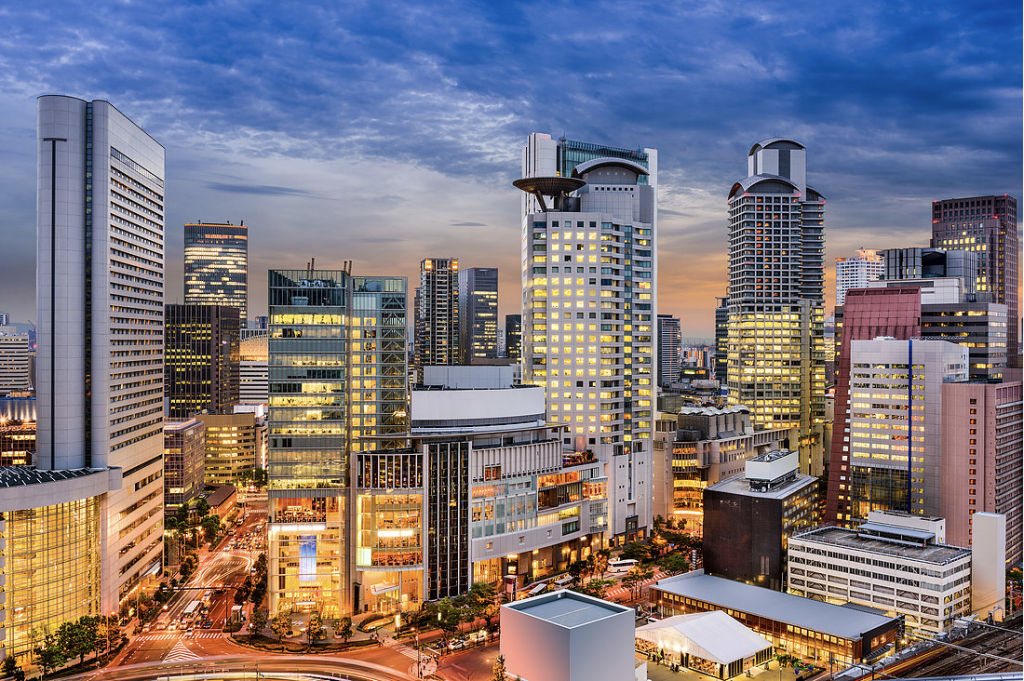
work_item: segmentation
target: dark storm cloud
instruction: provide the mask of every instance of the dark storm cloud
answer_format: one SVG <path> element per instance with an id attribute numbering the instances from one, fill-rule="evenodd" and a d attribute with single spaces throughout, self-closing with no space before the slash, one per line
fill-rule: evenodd
<path id="1" fill-rule="evenodd" d="M 393 243 L 404 236 L 421 244 L 356 257 L 366 267 L 408 257 L 411 272 L 426 249 L 459 242 L 463 262 L 479 255 L 518 271 L 518 195 L 508 182 L 518 176 L 520 147 L 530 131 L 660 151 L 661 262 L 699 261 L 700 267 L 661 268 L 660 311 L 712 319 L 705 290 L 725 288 L 725 198 L 730 184 L 746 175 L 746 151 L 762 137 L 789 135 L 808 146 L 808 180 L 827 197 L 828 261 L 854 247 L 887 244 L 897 235 L 920 245 L 928 240 L 928 206 L 933 199 L 985 193 L 1021 193 L 1021 7 L 1012 2 L 900 2 L 869 0 L 851 5 L 792 2 L 729 3 L 371 2 L 155 2 L 8 4 L 0 13 L 0 114 L 18 130 L 0 145 L 7 169 L 1 169 L 0 224 L 9 231 L 33 214 L 34 145 L 32 97 L 46 91 L 110 100 L 168 147 L 168 226 L 203 206 L 213 214 L 241 214 L 255 203 L 278 223 L 301 219 L 303 236 L 270 244 L 271 254 L 311 252 L 319 244 Z M 511 228 L 507 254 L 474 229 L 489 224 Z M 32 239 L 15 239 L 11 258 L 32 260 Z M 301 201 L 313 197 L 337 199 L 337 210 L 308 207 Z M 513 311 L 519 291 L 502 289 L 503 312 Z M 5 272 L 2 290 L 31 289 L 32 277 L 10 283 Z M 499 203 L 508 214 L 490 214 Z M 230 181 L 220 166 L 231 163 Z"/>

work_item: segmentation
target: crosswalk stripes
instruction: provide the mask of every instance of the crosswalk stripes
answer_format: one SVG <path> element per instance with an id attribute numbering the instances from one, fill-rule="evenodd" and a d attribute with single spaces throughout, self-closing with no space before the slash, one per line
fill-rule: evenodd
<path id="1" fill-rule="evenodd" d="M 138 636 L 135 640 L 141 642 L 158 641 L 175 640 L 181 637 L 182 633 L 160 633 L 158 634 L 145 634 Z M 200 639 L 208 639 L 221 638 L 221 633 L 214 631 L 197 633 L 193 638 Z"/>
<path id="2" fill-rule="evenodd" d="M 172 663 L 183 662 L 201 659 L 200 656 L 190 651 L 180 640 L 169 652 L 165 657 L 163 661 Z"/>
<path id="3" fill-rule="evenodd" d="M 413 649 L 409 648 L 405 646 L 395 646 L 394 649 L 398 652 L 407 657 L 414 660 L 417 659 L 417 652 Z"/>

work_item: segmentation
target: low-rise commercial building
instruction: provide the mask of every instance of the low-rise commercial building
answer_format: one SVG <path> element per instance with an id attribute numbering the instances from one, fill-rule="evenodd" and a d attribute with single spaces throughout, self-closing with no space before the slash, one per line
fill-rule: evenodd
<path id="1" fill-rule="evenodd" d="M 901 624 L 900 619 L 865 610 L 859 606 L 839 606 L 713 576 L 705 574 L 703 570 L 697 570 L 660 581 L 651 586 L 650 597 L 652 605 L 664 617 L 710 611 L 723 611 L 771 642 L 778 652 L 784 652 L 820 662 L 859 663 L 875 659 L 891 648 L 899 638 Z"/>
<path id="2" fill-rule="evenodd" d="M 206 444 L 204 423 L 194 418 L 182 421 L 166 421 L 164 425 L 164 501 L 165 509 L 174 509 L 183 504 L 188 504 L 203 491 L 204 481 Z"/>
<path id="3" fill-rule="evenodd" d="M 267 417 L 259 410 L 242 411 L 244 408 L 234 407 L 234 413 L 224 414 L 197 414 L 195 418 L 206 426 L 206 446 L 205 481 L 206 485 L 231 484 L 237 482 L 243 474 L 261 466 L 261 462 L 265 459 L 267 446 Z"/>
<path id="4" fill-rule="evenodd" d="M 798 454 L 789 450 L 776 450 L 745 462 L 745 473 L 704 489 L 705 532 L 703 545 L 705 570 L 710 574 L 784 591 L 785 559 L 788 539 L 800 530 L 817 525 L 819 516 L 818 478 L 798 473 Z"/>
<path id="5" fill-rule="evenodd" d="M 772 659 L 773 649 L 771 642 L 745 626 L 723 611 L 710 611 L 685 615 L 679 615 L 639 627 L 636 631 L 636 643 L 638 651 L 662 657 L 665 661 L 721 679 L 732 678 Z"/>
<path id="6" fill-rule="evenodd" d="M 629 680 L 634 678 L 634 612 L 631 608 L 563 589 L 501 606 L 500 621 L 502 634 L 500 646 L 507 674 L 532 681 L 591 681 L 595 679 Z"/>
<path id="7" fill-rule="evenodd" d="M 0 581 L 0 659 L 13 656 L 21 663 L 34 663 L 36 651 L 47 632 L 55 632 L 62 623 L 87 615 L 101 615 L 101 520 L 108 507 L 107 492 L 121 488 L 121 469 L 38 470 L 27 466 L 0 467 Z"/>
<path id="8" fill-rule="evenodd" d="M 945 520 L 939 518 L 914 516 L 903 513 L 871 511 L 866 521 L 855 530 L 839 527 L 821 527 L 790 537 L 787 568 L 789 593 L 834 603 L 853 602 L 885 611 L 891 616 L 904 617 L 907 630 L 932 636 L 949 631 L 955 620 L 971 611 L 971 569 L 972 555 L 971 550 L 944 544 Z"/>
<path id="9" fill-rule="evenodd" d="M 703 492 L 709 486 L 744 473 L 746 460 L 787 446 L 789 438 L 795 439 L 796 429 L 754 430 L 749 408 L 742 405 L 724 409 L 709 407 L 682 407 L 675 413 L 660 413 L 656 424 L 653 499 L 655 516 L 686 522 L 685 529 L 691 533 L 702 534 L 704 525 Z"/>

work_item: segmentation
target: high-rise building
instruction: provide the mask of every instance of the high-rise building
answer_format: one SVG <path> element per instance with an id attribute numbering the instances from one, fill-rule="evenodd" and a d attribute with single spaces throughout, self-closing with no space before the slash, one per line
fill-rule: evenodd
<path id="1" fill-rule="evenodd" d="M 523 354 L 523 382 L 547 387 L 547 421 L 565 428 L 563 445 L 578 451 L 592 451 L 605 466 L 609 491 L 606 539 L 616 543 L 644 536 L 650 524 L 652 504 L 651 473 L 656 369 L 657 193 L 657 149 L 630 150 L 555 138 L 534 132 L 523 149 L 522 178 L 513 184 L 525 192 L 522 198 Z"/>
<path id="2" fill-rule="evenodd" d="M 522 346 L 522 337 L 521 333 L 522 321 L 522 315 L 505 315 L 505 356 L 518 362 L 521 360 Z"/>
<path id="3" fill-rule="evenodd" d="M 991 292 L 994 302 L 1004 304 L 1008 307 L 1008 360 L 1011 367 L 1021 367 L 1019 344 L 1020 319 L 1018 301 L 1018 269 L 1019 247 L 1017 228 L 1017 199 L 1005 194 L 1001 196 L 994 195 L 948 199 L 933 202 L 931 246 L 935 248 L 967 250 L 979 254 L 976 287 L 978 293 Z"/>
<path id="4" fill-rule="evenodd" d="M 942 465 L 942 404 L 945 383 L 968 381 L 968 353 L 967 348 L 942 340 L 897 340 L 888 336 L 870 340 L 852 340 L 850 349 L 848 511 L 852 519 L 864 519 L 871 510 L 891 510 L 923 515 L 940 516 L 942 511 L 941 492 L 946 471 Z"/>
<path id="5" fill-rule="evenodd" d="M 414 364 L 420 373 L 423 366 L 442 365 L 458 365 L 460 356 L 459 266 L 457 258 L 427 258 L 420 262 L 420 284 L 416 291 L 415 344 Z"/>
<path id="6" fill-rule="evenodd" d="M 977 292 L 978 265 L 981 261 L 980 254 L 968 250 L 956 249 L 917 248 L 905 248 L 887 249 L 881 252 L 884 270 L 882 278 L 886 281 L 935 279 L 940 278 L 959 278 L 962 282 L 961 289 L 964 294 L 974 296 Z M 983 294 L 983 299 L 991 299 L 991 293 Z"/>
<path id="7" fill-rule="evenodd" d="M 459 319 L 460 336 L 459 347 L 461 358 L 459 363 L 465 365 L 475 364 L 477 360 L 497 359 L 498 304 L 498 269 L 476 267 L 458 271 Z"/>
<path id="8" fill-rule="evenodd" d="M 974 513 L 999 513 L 1006 517 L 1006 559 L 1009 567 L 1020 564 L 1024 550 L 1022 532 L 1022 492 L 1021 481 L 1024 476 L 1024 460 L 1022 456 L 1022 386 L 1021 382 L 987 383 L 972 382 L 968 383 L 944 383 L 942 387 L 941 440 L 942 462 L 941 516 L 946 519 L 949 543 L 961 546 L 974 545 Z"/>
<path id="9" fill-rule="evenodd" d="M 238 308 L 220 305 L 168 304 L 165 308 L 165 389 L 168 400 L 167 418 L 186 419 L 204 410 L 219 413 L 230 410 L 231 406 L 239 402 L 239 333 L 240 321 Z"/>
<path id="10" fill-rule="evenodd" d="M 239 399 L 242 404 L 265 404 L 269 403 L 268 380 L 268 333 L 265 329 L 243 330 L 240 347 L 239 374 Z"/>
<path id="11" fill-rule="evenodd" d="M 224 305 L 238 308 L 242 327 L 247 325 L 248 228 L 243 223 L 239 225 L 199 222 L 184 224 L 184 279 L 185 303 L 197 305 Z"/>
<path id="12" fill-rule="evenodd" d="M 30 358 L 29 339 L 27 334 L 16 334 L 8 335 L 0 334 L 0 397 L 5 396 L 13 391 L 23 391 L 31 388 L 30 373 Z"/>
<path id="13" fill-rule="evenodd" d="M 849 289 L 866 287 L 869 282 L 879 279 L 884 271 L 884 260 L 879 251 L 861 248 L 854 257 L 836 257 L 836 307 L 844 304 L 846 293 Z"/>
<path id="14" fill-rule="evenodd" d="M 38 478 L 83 478 L 62 493 L 74 499 L 37 493 L 54 513 L 47 522 L 69 522 L 73 512 L 82 512 L 72 524 L 75 534 L 89 527 L 85 547 L 68 546 L 66 555 L 99 555 L 101 582 L 98 586 L 62 576 L 60 588 L 35 587 L 39 594 L 57 594 L 74 602 L 47 602 L 44 609 L 51 628 L 82 613 L 82 604 L 97 596 L 99 608 L 90 614 L 114 612 L 146 580 L 158 576 L 161 568 L 163 483 L 164 148 L 108 102 L 60 96 L 41 96 L 38 101 L 37 324 Z M 35 549 L 40 569 L 51 565 L 49 555 L 41 547 Z M 58 542 L 56 524 L 52 530 L 37 528 L 34 534 Z M 16 609 L 8 576 L 6 608 Z"/>
<path id="15" fill-rule="evenodd" d="M 670 315 L 661 314 L 657 315 L 658 330 L 657 341 L 658 371 L 657 375 L 658 385 L 667 386 L 679 379 L 681 360 L 680 350 L 681 340 L 680 320 Z"/>
<path id="16" fill-rule="evenodd" d="M 267 453 L 268 429 L 267 417 L 262 411 L 237 407 L 228 413 L 214 414 L 201 413 L 194 417 L 205 426 L 205 448 L 204 481 L 209 485 L 237 484 L 244 475 L 264 466 Z"/>
<path id="17" fill-rule="evenodd" d="M 329 618 L 357 609 L 363 597 L 355 592 L 356 556 L 352 550 L 356 533 L 354 499 L 350 484 L 350 459 L 381 466 L 389 460 L 373 453 L 405 447 L 407 403 L 406 328 L 406 279 L 390 277 L 354 277 L 345 271 L 307 270 L 294 271 L 272 270 L 269 275 L 270 335 L 269 345 L 270 447 L 268 459 L 269 543 L 270 599 L 271 612 L 312 607 Z M 391 505 L 386 511 L 400 513 L 405 509 Z"/>
<path id="18" fill-rule="evenodd" d="M 1002 381 L 1007 367 L 1007 305 L 990 302 L 990 294 L 969 294 L 964 292 L 964 276 L 945 276 L 941 273 L 950 271 L 943 267 L 935 270 L 932 275 L 918 278 L 894 278 L 872 282 L 868 288 L 890 288 L 921 287 L 919 313 L 921 324 L 920 337 L 947 340 L 958 343 L 968 349 L 970 357 L 970 379 L 981 381 Z M 843 308 L 837 308 L 837 316 L 844 316 Z M 975 254 L 959 252 L 972 260 Z M 954 255 L 958 252 L 950 252 L 942 255 Z M 893 277 L 900 276 L 897 269 Z M 904 249 L 910 251 L 919 249 Z"/>
<path id="19" fill-rule="evenodd" d="M 165 508 L 173 509 L 183 504 L 188 504 L 204 490 L 205 457 L 206 453 L 205 424 L 201 421 L 194 419 L 178 421 L 167 421 L 164 430 L 164 481 L 165 489 L 164 500 Z"/>
<path id="20" fill-rule="evenodd" d="M 723 388 L 728 386 L 728 331 L 729 309 L 727 296 L 715 297 L 718 303 L 715 312 L 715 351 L 714 364 L 715 378 Z"/>
<path id="21" fill-rule="evenodd" d="M 748 155 L 748 177 L 734 184 L 729 194 L 729 313 L 728 404 L 751 406 L 757 428 L 800 428 L 799 450 L 801 470 L 814 474 L 821 473 L 825 414 L 825 375 L 823 337 L 824 311 L 824 197 L 806 183 L 806 148 L 791 140 L 776 138 L 755 143 Z"/>

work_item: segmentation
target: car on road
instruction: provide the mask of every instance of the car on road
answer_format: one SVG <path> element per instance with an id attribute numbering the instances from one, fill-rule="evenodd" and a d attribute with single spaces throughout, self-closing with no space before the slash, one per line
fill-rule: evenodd
<path id="1" fill-rule="evenodd" d="M 203 629 L 211 629 L 213 624 L 212 620 L 211 619 L 207 619 L 202 622 L 201 627 Z"/>
<path id="2" fill-rule="evenodd" d="M 185 634 L 185 638 L 192 638 L 194 635 L 194 630 L 191 626 L 186 630 Z"/>
<path id="3" fill-rule="evenodd" d="M 156 624 L 156 629 L 159 630 L 165 630 L 167 627 L 167 623 L 163 621 L 161 621 Z"/>
<path id="4" fill-rule="evenodd" d="M 172 621 L 167 627 L 169 631 L 173 631 L 177 629 L 178 625 L 176 621 Z"/>
<path id="5" fill-rule="evenodd" d="M 488 636 L 486 630 L 478 630 L 480 631 L 471 632 L 467 637 L 468 641 L 472 643 L 482 643 L 486 641 Z"/>
<path id="6" fill-rule="evenodd" d="M 457 650 L 461 650 L 466 648 L 466 641 L 462 639 L 454 639 L 448 643 L 449 650 L 453 651 Z"/>

